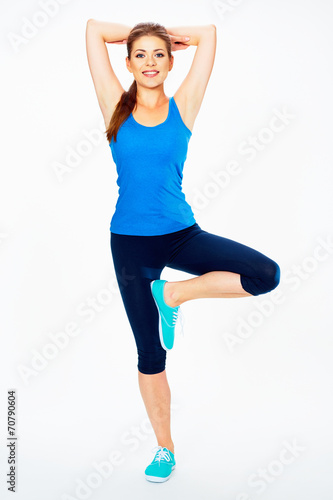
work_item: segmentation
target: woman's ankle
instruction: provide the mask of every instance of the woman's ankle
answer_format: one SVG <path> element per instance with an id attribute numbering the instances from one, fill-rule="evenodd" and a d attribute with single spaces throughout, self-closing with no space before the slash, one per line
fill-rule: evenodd
<path id="1" fill-rule="evenodd" d="M 179 293 L 175 291 L 175 286 L 176 282 L 169 282 L 167 281 L 164 286 L 164 299 L 167 305 L 171 307 L 175 307 L 179 305 L 182 303 L 180 299 Z"/>
<path id="2" fill-rule="evenodd" d="M 165 444 L 162 442 L 163 444 L 158 443 L 158 446 L 161 446 L 166 448 L 174 454 L 174 445 L 173 443 L 169 443 Z"/>

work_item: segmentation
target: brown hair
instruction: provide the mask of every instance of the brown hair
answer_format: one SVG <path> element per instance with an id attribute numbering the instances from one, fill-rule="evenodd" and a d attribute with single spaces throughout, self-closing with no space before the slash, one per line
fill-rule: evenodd
<path id="1" fill-rule="evenodd" d="M 106 131 L 106 138 L 110 144 L 112 136 L 116 142 L 117 133 L 121 125 L 129 116 L 133 110 L 136 104 L 137 84 L 135 79 L 127 91 L 124 91 L 116 106 L 108 127 Z M 171 41 L 169 35 L 166 30 L 165 27 L 160 24 L 151 22 L 143 22 L 135 25 L 130 32 L 127 41 L 127 48 L 128 58 L 131 58 L 132 47 L 134 41 L 143 36 L 156 36 L 160 38 L 165 42 L 169 58 L 172 58 L 171 47 Z"/>

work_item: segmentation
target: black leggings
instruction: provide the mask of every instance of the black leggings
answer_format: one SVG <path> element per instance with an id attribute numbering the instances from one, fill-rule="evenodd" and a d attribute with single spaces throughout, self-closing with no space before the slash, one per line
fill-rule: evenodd
<path id="1" fill-rule="evenodd" d="M 151 292 L 150 284 L 152 280 L 160 279 L 161 272 L 165 266 L 195 275 L 201 275 L 211 271 L 227 271 L 240 274 L 241 284 L 245 291 L 253 295 L 264 294 L 274 289 L 280 282 L 280 269 L 277 263 L 258 251 L 230 239 L 204 231 L 196 222 L 194 225 L 178 231 L 162 235 L 148 236 L 124 235 L 110 232 L 110 244 L 116 276 L 125 309 L 135 338 L 138 356 L 138 370 L 145 374 L 154 374 L 162 372 L 165 368 L 166 360 L 166 351 L 160 343 L 158 327 L 158 311 Z"/>

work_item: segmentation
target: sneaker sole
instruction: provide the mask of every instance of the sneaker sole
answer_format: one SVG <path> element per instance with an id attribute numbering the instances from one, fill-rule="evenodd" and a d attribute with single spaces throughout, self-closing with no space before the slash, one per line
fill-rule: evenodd
<path id="1" fill-rule="evenodd" d="M 153 294 L 152 287 L 155 280 L 153 280 L 150 284 L 152 294 L 154 301 L 156 305 L 159 316 L 159 334 L 160 342 L 162 346 L 166 351 L 169 351 L 173 348 L 167 348 L 164 343 L 163 337 L 162 326 L 162 320 L 158 305 Z"/>
<path id="2" fill-rule="evenodd" d="M 170 473 L 170 475 L 164 478 L 163 477 L 151 476 L 145 475 L 145 477 L 148 481 L 155 482 L 164 482 L 168 480 L 171 477 L 172 473 Z M 175 464 L 172 468 L 172 472 L 175 468 Z"/>

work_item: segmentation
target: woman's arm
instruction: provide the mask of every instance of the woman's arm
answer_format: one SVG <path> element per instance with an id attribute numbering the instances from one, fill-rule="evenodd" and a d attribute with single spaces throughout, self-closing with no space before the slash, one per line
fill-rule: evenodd
<path id="1" fill-rule="evenodd" d="M 125 43 L 130 31 L 132 27 L 117 23 L 98 21 L 93 19 L 89 19 L 86 26 L 86 46 L 88 62 L 98 101 L 106 124 L 108 124 L 110 120 L 115 107 L 119 100 L 124 90 L 113 70 L 111 65 L 106 43 Z"/>
<path id="2" fill-rule="evenodd" d="M 179 36 L 189 36 L 191 40 L 184 42 L 184 44 L 197 46 L 193 61 L 190 69 L 184 80 L 175 94 L 175 97 L 184 111 L 184 117 L 191 128 L 198 113 L 205 93 L 212 70 L 215 58 L 216 48 L 216 26 L 212 24 L 211 25 L 175 27 L 167 28 L 168 35 Z"/>

